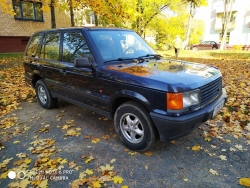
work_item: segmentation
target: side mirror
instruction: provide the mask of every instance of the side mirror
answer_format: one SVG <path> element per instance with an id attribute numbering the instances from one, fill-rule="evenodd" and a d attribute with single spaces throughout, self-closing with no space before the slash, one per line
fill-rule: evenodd
<path id="1" fill-rule="evenodd" d="M 74 62 L 74 66 L 78 68 L 91 68 L 92 66 L 92 64 L 88 61 L 90 60 L 86 57 L 82 57 L 80 58 L 75 58 Z"/>

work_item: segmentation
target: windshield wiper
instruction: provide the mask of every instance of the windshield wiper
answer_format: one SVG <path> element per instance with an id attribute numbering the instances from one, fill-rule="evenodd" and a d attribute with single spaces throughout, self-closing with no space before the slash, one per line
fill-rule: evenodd
<path id="1" fill-rule="evenodd" d="M 139 56 L 138 58 L 139 62 L 137 63 L 143 63 L 145 59 L 152 57 L 158 60 L 162 58 L 163 57 L 159 54 L 147 54 L 143 56 Z"/>
<path id="2" fill-rule="evenodd" d="M 133 60 L 135 58 L 118 58 L 116 59 L 108 60 L 103 63 L 106 63 L 116 61 L 120 61 L 129 60 Z"/>

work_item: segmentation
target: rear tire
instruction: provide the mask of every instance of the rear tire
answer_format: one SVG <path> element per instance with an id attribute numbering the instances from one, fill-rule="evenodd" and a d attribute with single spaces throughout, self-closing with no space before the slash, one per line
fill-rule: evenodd
<path id="1" fill-rule="evenodd" d="M 197 47 L 193 47 L 192 50 L 197 51 L 199 49 Z"/>
<path id="2" fill-rule="evenodd" d="M 115 129 L 121 140 L 125 146 L 131 150 L 142 151 L 148 150 L 149 149 L 154 145 L 156 132 L 155 129 L 153 122 L 150 117 L 148 112 L 147 111 L 143 106 L 138 103 L 134 101 L 129 101 L 119 106 L 115 113 L 114 119 L 114 123 Z"/>
<path id="3" fill-rule="evenodd" d="M 51 95 L 51 94 L 49 90 L 45 84 L 42 80 L 38 80 L 36 83 L 35 87 L 36 91 L 37 99 L 40 104 L 43 108 L 48 109 L 55 107 L 57 104 L 58 100 L 57 98 L 53 98 Z"/>

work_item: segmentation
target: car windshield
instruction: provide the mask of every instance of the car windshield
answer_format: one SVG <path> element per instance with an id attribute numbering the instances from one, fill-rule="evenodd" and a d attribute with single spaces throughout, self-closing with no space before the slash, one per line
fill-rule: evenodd
<path id="1" fill-rule="evenodd" d="M 149 46 L 141 37 L 134 32 L 133 31 L 115 30 L 102 30 L 96 31 L 90 31 L 90 35 L 93 40 L 96 47 L 96 48 L 105 62 L 111 61 L 114 60 L 120 60 L 137 58 L 142 56 L 146 56 L 148 54 L 156 54 L 156 52 L 152 49 Z"/>

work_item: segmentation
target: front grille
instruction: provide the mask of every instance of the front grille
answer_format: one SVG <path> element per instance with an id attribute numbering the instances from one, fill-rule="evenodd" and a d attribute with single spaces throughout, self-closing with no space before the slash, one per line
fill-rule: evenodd
<path id="1" fill-rule="evenodd" d="M 220 77 L 215 80 L 201 87 L 200 86 L 201 96 L 201 107 L 202 107 L 208 104 L 217 98 L 222 92 L 222 77 Z"/>

